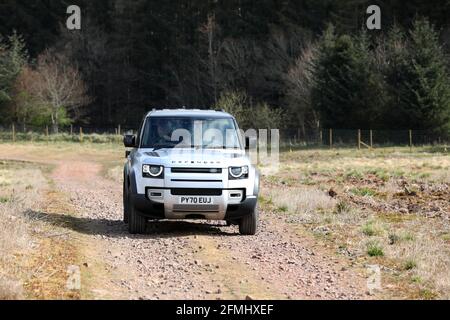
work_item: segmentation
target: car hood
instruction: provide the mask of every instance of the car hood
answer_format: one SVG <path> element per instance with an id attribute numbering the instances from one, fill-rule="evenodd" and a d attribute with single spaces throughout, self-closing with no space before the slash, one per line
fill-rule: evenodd
<path id="1" fill-rule="evenodd" d="M 183 167 L 187 166 L 192 167 L 200 167 L 223 168 L 234 166 L 249 165 L 250 161 L 244 151 L 240 150 L 221 150 L 193 149 L 192 148 L 186 149 L 176 148 L 174 149 L 141 149 L 136 152 L 136 157 L 141 163 L 145 163 L 158 165 L 162 165 L 166 167 Z"/>

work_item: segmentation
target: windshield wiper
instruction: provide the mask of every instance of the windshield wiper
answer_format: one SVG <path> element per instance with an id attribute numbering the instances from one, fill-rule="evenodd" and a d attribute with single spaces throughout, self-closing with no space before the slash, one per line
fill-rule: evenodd
<path id="1" fill-rule="evenodd" d="M 171 149 L 175 148 L 176 144 L 168 145 L 170 144 L 161 144 L 153 146 L 154 151 L 155 151 L 166 148 Z"/>

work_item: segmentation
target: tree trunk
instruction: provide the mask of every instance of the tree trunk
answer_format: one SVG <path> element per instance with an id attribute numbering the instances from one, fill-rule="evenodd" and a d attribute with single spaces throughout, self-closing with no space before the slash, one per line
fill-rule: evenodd
<path id="1" fill-rule="evenodd" d="M 56 111 L 55 114 L 53 114 L 51 118 L 52 118 L 52 131 L 54 134 L 58 134 L 59 130 L 58 121 L 58 114 Z"/>

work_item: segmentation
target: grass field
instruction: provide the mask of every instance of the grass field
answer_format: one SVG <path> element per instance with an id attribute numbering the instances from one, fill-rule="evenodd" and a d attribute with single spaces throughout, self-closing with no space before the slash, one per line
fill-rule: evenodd
<path id="1" fill-rule="evenodd" d="M 387 148 L 372 151 L 338 150 L 315 150 L 288 152 L 282 154 L 282 169 L 278 175 L 266 177 L 261 198 L 263 204 L 278 212 L 280 216 L 296 227 L 305 228 L 330 245 L 339 254 L 348 256 L 356 262 L 364 264 L 378 264 L 383 267 L 385 279 L 395 295 L 424 299 L 433 298 L 450 298 L 450 157 L 444 148 L 414 148 L 411 153 L 410 148 Z"/>
<path id="2" fill-rule="evenodd" d="M 446 147 L 420 148 L 387 148 L 357 151 L 353 149 L 285 151 L 280 155 L 281 169 L 277 174 L 263 176 L 260 205 L 263 212 L 272 212 L 290 228 L 299 234 L 307 234 L 329 250 L 331 255 L 343 256 L 356 266 L 380 265 L 383 278 L 384 298 L 450 299 L 450 155 Z M 56 144 L 34 143 L 0 144 L 0 274 L 0 298 L 16 298 L 22 296 L 24 273 L 29 277 L 31 271 L 21 267 L 28 264 L 26 257 L 32 256 L 36 234 L 42 234 L 47 227 L 44 221 L 35 222 L 26 212 L 39 205 L 44 193 L 51 189 L 52 182 L 47 174 L 51 169 L 52 162 L 75 159 L 94 160 L 102 165 L 102 176 L 121 184 L 124 149 L 118 144 L 81 144 L 65 142 Z M 20 159 L 28 162 L 11 161 Z"/>
<path id="3" fill-rule="evenodd" d="M 33 237 L 33 233 L 43 226 L 43 225 L 28 214 L 32 208 L 38 206 L 43 192 L 47 185 L 47 182 L 42 172 L 43 168 L 37 166 L 33 166 L 25 163 L 0 161 L 0 273 L 0 299 L 15 299 L 23 297 L 23 285 L 19 279 L 28 279 L 32 273 L 24 266 L 28 265 L 28 258 L 35 245 Z"/>

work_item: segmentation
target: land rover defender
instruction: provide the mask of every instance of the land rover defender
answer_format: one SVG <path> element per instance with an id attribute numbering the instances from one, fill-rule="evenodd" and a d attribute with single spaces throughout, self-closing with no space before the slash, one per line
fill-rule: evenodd
<path id="1" fill-rule="evenodd" d="M 124 222 L 128 224 L 129 233 L 145 233 L 147 221 L 152 220 L 181 219 L 224 220 L 229 225 L 238 225 L 240 234 L 245 235 L 253 235 L 257 232 L 258 220 L 257 202 L 259 190 L 259 173 L 246 154 L 246 140 L 241 133 L 234 117 L 226 112 L 180 109 L 182 110 L 162 110 L 149 112 L 144 118 L 136 135 L 124 135 L 124 146 L 132 149 L 127 152 L 127 159 L 124 169 L 123 200 L 124 206 Z"/>

